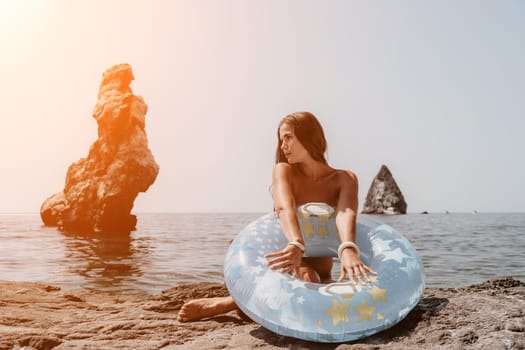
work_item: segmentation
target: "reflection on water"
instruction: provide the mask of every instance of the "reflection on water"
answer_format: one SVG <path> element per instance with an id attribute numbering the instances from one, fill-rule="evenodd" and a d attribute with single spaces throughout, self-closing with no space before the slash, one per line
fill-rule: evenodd
<path id="1" fill-rule="evenodd" d="M 179 284 L 206 281 L 222 282 L 223 278 L 223 261 L 229 242 L 247 223 L 256 218 L 259 214 L 140 214 L 137 230 L 127 235 L 95 234 L 76 234 L 60 232 L 55 228 L 42 226 L 39 215 L 35 214 L 0 214 L 0 279 L 19 281 L 36 281 L 60 286 L 64 289 L 91 288 L 107 291 L 116 291 L 128 293 L 156 293 Z"/>
<path id="2" fill-rule="evenodd" d="M 71 273 L 83 278 L 91 287 L 106 290 L 121 290 L 126 289 L 126 285 L 133 285 L 139 280 L 143 273 L 142 268 L 147 265 L 151 249 L 148 240 L 143 238 L 139 239 L 133 238 L 131 234 L 120 234 L 116 235 L 99 233 L 95 234 L 78 234 L 61 232 L 64 237 L 63 241 L 65 249 L 64 260 L 69 262 L 68 267 Z"/>

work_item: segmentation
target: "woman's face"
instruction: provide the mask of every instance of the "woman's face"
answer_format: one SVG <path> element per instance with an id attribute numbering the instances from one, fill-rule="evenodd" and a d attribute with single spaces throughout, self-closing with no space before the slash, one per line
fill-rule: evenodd
<path id="1" fill-rule="evenodd" d="M 281 143 L 281 149 L 287 159 L 288 163 L 291 164 L 299 163 L 305 160 L 309 156 L 308 152 L 297 138 L 294 132 L 293 127 L 286 123 L 283 123 L 279 129 L 279 136 Z"/>

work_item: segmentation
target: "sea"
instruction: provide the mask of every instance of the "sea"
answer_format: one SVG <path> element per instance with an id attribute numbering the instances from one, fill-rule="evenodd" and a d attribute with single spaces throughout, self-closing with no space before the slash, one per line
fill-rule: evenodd
<path id="1" fill-rule="evenodd" d="M 55 228 L 43 226 L 39 213 L 0 213 L 0 280 L 40 282 L 58 286 L 65 290 L 84 288 L 128 294 L 148 293 L 155 294 L 178 285 L 203 281 L 223 282 L 223 262 L 229 243 L 244 227 L 264 213 L 139 213 L 137 228 L 128 235 L 96 234 L 76 234 L 60 232 Z M 525 213 L 437 213 L 433 214 L 381 215 L 361 215 L 390 225 L 409 239 L 421 257 L 425 270 L 427 287 L 463 287 L 490 279 L 510 276 L 525 282 Z M 338 277 L 338 263 L 334 267 L 334 277 Z"/>

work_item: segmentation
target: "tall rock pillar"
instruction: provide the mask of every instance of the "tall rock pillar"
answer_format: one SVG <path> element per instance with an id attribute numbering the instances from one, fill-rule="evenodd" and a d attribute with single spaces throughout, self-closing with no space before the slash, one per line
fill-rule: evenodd
<path id="1" fill-rule="evenodd" d="M 134 202 L 139 192 L 146 192 L 157 176 L 159 168 L 149 147 L 145 127 L 145 116 L 148 108 L 142 97 L 133 94 L 129 85 L 134 78 L 130 64 L 120 64 L 112 67 L 104 72 L 99 90 L 98 99 L 93 115 L 98 125 L 98 139 L 91 145 L 87 158 L 82 158 L 69 166 L 63 191 L 52 195 L 43 202 L 40 212 L 44 225 L 57 226 L 64 231 L 83 232 L 128 232 L 134 229 L 137 221 L 136 216 L 131 214 Z"/>

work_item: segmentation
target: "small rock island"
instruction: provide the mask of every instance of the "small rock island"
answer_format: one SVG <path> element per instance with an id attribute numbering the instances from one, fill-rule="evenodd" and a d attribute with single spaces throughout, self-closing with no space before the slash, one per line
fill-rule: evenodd
<path id="1" fill-rule="evenodd" d="M 159 168 L 149 147 L 145 127 L 145 116 L 147 112 L 147 106 L 142 97 L 133 94 L 129 84 L 135 79 L 129 64 L 118 64 L 107 69 L 103 74 L 96 105 L 94 109 L 93 116 L 98 125 L 98 139 L 91 145 L 88 156 L 70 165 L 67 171 L 64 190 L 46 198 L 41 207 L 40 212 L 43 223 L 48 226 L 55 226 L 64 231 L 73 232 L 93 232 L 116 233 L 129 232 L 135 228 L 137 220 L 136 216 L 131 214 L 134 202 L 139 192 L 146 192 L 156 179 Z"/>
<path id="2" fill-rule="evenodd" d="M 407 204 L 402 193 L 392 175 L 390 171 L 386 165 L 382 165 L 378 173 L 373 180 L 366 197 L 363 210 L 362 211 L 363 214 L 406 214 Z"/>

